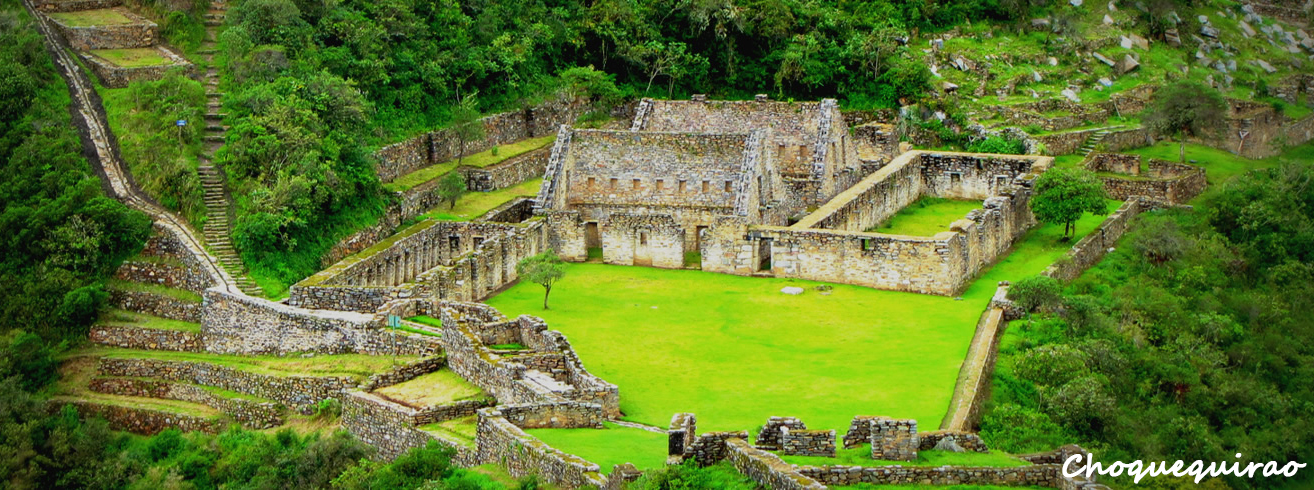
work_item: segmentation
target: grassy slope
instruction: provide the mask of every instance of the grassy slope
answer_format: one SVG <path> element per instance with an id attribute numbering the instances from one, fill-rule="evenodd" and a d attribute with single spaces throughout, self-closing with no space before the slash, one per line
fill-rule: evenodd
<path id="1" fill-rule="evenodd" d="M 80 27 L 103 26 L 129 24 L 133 21 L 118 11 L 111 9 L 95 9 L 89 10 L 70 12 L 56 12 L 48 13 L 49 16 L 71 27 Z"/>
<path id="2" fill-rule="evenodd" d="M 555 135 L 523 140 L 509 145 L 503 145 L 498 148 L 495 156 L 492 149 L 465 157 L 459 161 L 451 161 L 426 167 L 401 176 L 384 186 L 387 191 L 404 191 L 442 176 L 460 166 L 468 166 L 481 168 L 493 165 L 522 154 L 551 144 L 555 139 Z"/>
<path id="3" fill-rule="evenodd" d="M 533 429 L 525 431 L 553 447 L 576 455 L 599 465 L 601 473 L 610 473 L 616 464 L 633 463 L 638 469 L 660 468 L 665 464 L 667 443 L 667 435 L 608 423 L 605 429 Z"/>
<path id="4" fill-rule="evenodd" d="M 342 376 L 363 380 L 370 375 L 386 371 L 397 365 L 418 360 L 417 356 L 396 356 L 395 365 L 393 356 L 372 356 L 360 354 L 320 355 L 309 357 L 247 356 L 139 350 L 103 347 L 88 347 L 71 351 L 63 357 L 70 358 L 91 357 L 157 359 L 161 360 L 205 362 L 259 374 L 279 376 Z"/>
<path id="5" fill-rule="evenodd" d="M 196 323 L 162 318 L 135 312 L 114 308 L 109 308 L 102 312 L 97 322 L 98 325 L 106 325 L 176 331 L 198 333 L 200 332 L 200 324 Z"/>
<path id="6" fill-rule="evenodd" d="M 169 297 L 183 301 L 195 303 L 200 303 L 204 300 L 200 295 L 188 290 L 169 287 L 161 285 L 126 281 L 115 279 L 110 279 L 106 285 L 107 289 L 148 293 Z"/>
<path id="7" fill-rule="evenodd" d="M 958 200 L 924 197 L 902 209 L 883 224 L 868 231 L 878 233 L 913 236 L 932 236 L 939 232 L 948 231 L 950 224 L 965 217 L 967 213 L 984 205 L 980 200 Z"/>
<path id="8" fill-rule="evenodd" d="M 153 48 L 130 48 L 126 49 L 103 49 L 90 51 L 92 54 L 121 67 L 136 67 L 166 65 L 175 64 L 172 60 L 166 57 L 159 51 Z"/>

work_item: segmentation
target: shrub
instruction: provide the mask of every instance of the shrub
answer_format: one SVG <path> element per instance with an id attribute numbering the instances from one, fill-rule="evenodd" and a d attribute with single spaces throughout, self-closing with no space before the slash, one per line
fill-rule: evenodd
<path id="1" fill-rule="evenodd" d="M 335 420 L 340 417 L 342 410 L 342 406 L 340 401 L 334 398 L 327 398 L 320 401 L 316 404 L 314 418 L 318 420 Z"/>
<path id="2" fill-rule="evenodd" d="M 1042 308 L 1047 308 L 1056 305 L 1060 298 L 1061 288 L 1057 280 L 1051 277 L 1038 275 L 1023 279 L 1011 285 L 1008 291 L 1008 298 L 1012 300 L 1021 308 L 1028 312 L 1032 312 Z"/>

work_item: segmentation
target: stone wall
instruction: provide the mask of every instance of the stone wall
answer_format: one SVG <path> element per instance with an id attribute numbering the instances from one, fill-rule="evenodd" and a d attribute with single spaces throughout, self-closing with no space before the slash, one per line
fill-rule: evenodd
<path id="1" fill-rule="evenodd" d="M 537 475 L 545 482 L 567 488 L 588 487 L 608 487 L 608 479 L 600 473 L 599 466 L 580 457 L 555 449 L 527 433 L 502 414 L 500 407 L 480 410 L 477 432 L 477 460 L 481 463 L 495 463 L 505 467 L 513 477 L 520 478 L 530 475 Z M 522 415 L 534 409 L 517 408 Z"/>
<path id="2" fill-rule="evenodd" d="M 1067 155 L 1077 153 L 1087 141 L 1102 129 L 1096 128 L 1085 130 L 1057 133 L 1035 136 L 1035 138 L 1045 146 L 1047 155 Z M 1148 128 L 1133 128 L 1113 131 L 1109 132 L 1100 144 L 1109 153 L 1148 146 L 1156 142 Z"/>
<path id="3" fill-rule="evenodd" d="M 946 466 L 935 467 L 899 466 L 860 467 L 852 466 L 803 466 L 798 469 L 798 473 L 811 479 L 833 486 L 849 486 L 865 483 L 876 485 L 981 485 L 1061 487 L 1063 479 L 1058 465 L 1033 465 L 1016 467 L 980 467 Z"/>
<path id="4" fill-rule="evenodd" d="M 347 377 L 333 376 L 278 376 L 258 374 L 204 362 L 140 359 L 100 358 L 98 366 L 98 375 L 117 377 L 155 378 L 220 388 L 280 402 L 304 414 L 313 413 L 313 408 L 319 401 L 329 398 L 340 398 L 345 390 L 356 385 L 355 381 Z"/>
<path id="5" fill-rule="evenodd" d="M 144 66 L 127 67 L 119 66 L 92 53 L 86 52 L 79 53 L 80 57 L 84 61 L 107 88 L 124 88 L 137 81 L 150 81 L 162 79 L 170 70 L 181 69 L 188 77 L 196 77 L 196 66 L 181 56 L 162 46 L 152 47 L 171 62 L 169 64 Z"/>
<path id="6" fill-rule="evenodd" d="M 303 352 L 428 355 L 434 353 L 436 340 L 404 332 L 397 332 L 386 328 L 386 318 L 343 311 L 310 310 L 231 293 L 218 288 L 205 291 L 205 309 L 200 323 L 207 351 L 230 354 L 282 354 Z"/>
<path id="7" fill-rule="evenodd" d="M 916 421 L 909 419 L 893 419 L 882 417 L 877 417 L 870 420 L 871 448 L 872 459 L 883 460 L 908 461 L 916 460 L 920 445 Z"/>
<path id="8" fill-rule="evenodd" d="M 108 421 L 110 428 L 143 435 L 153 435 L 169 428 L 175 428 L 187 432 L 200 431 L 214 434 L 221 431 L 227 423 L 221 419 L 209 418 L 171 412 L 167 412 L 144 408 L 105 404 L 82 400 L 55 399 L 49 402 L 49 407 L 56 408 L 67 405 L 74 407 L 82 418 L 101 417 Z"/>
<path id="9" fill-rule="evenodd" d="M 688 451 L 696 438 L 696 415 L 692 413 L 678 413 L 673 416 L 667 432 L 668 438 L 668 463 L 674 464 L 679 462 Z"/>
<path id="10" fill-rule="evenodd" d="M 1125 232 L 1134 217 L 1143 212 L 1153 209 L 1158 206 L 1147 199 L 1134 198 L 1127 201 L 1102 222 L 1098 227 L 1081 240 L 1060 260 L 1045 270 L 1042 274 L 1064 281 L 1070 281 L 1080 276 L 1082 272 L 1099 262 L 1108 251 Z"/>
<path id="11" fill-rule="evenodd" d="M 684 460 L 691 460 L 699 466 L 708 466 L 726 459 L 729 455 L 727 448 L 729 440 L 739 440 L 748 441 L 748 431 L 728 431 L 726 432 L 710 432 L 699 435 L 689 447 L 684 456 Z"/>
<path id="12" fill-rule="evenodd" d="M 793 430 L 788 427 L 784 427 L 780 429 L 781 439 L 781 445 L 780 454 L 785 455 L 793 455 L 831 457 L 836 457 L 836 430 Z"/>
<path id="13" fill-rule="evenodd" d="M 960 369 L 949 410 L 942 422 L 940 428 L 952 431 L 968 431 L 974 429 L 979 422 L 984 405 L 989 398 L 992 385 L 992 376 L 997 354 L 997 347 L 1005 326 L 1005 309 L 995 306 L 994 302 L 980 317 L 968 352 Z M 1006 299 L 1007 287 L 1000 287 L 997 291 L 995 297 L 1001 300 Z"/>
<path id="14" fill-rule="evenodd" d="M 425 220 L 292 286 L 287 304 L 305 308 L 371 312 L 388 302 L 399 298 L 424 297 L 468 301 L 482 299 L 517 279 L 516 266 L 521 259 L 537 254 L 545 247 L 546 233 L 542 221 L 516 225 L 506 224 Z"/>
<path id="15" fill-rule="evenodd" d="M 425 358 L 396 367 L 386 372 L 371 375 L 361 387 L 362 391 L 373 391 L 380 388 L 402 383 L 439 370 L 446 366 L 446 358 L 440 355 Z"/>
<path id="16" fill-rule="evenodd" d="M 935 449 L 938 444 L 943 440 L 950 439 L 958 446 L 967 451 L 984 453 L 989 451 L 988 447 L 978 434 L 970 432 L 953 430 L 942 430 L 938 431 L 919 432 L 919 451 L 926 451 Z"/>
<path id="17" fill-rule="evenodd" d="M 476 450 L 467 442 L 450 439 L 415 428 L 415 410 L 361 391 L 350 391 L 344 395 L 341 421 L 344 429 L 377 449 L 379 459 L 391 460 L 412 449 L 425 447 L 429 442 L 434 441 L 457 450 L 452 462 L 461 466 L 473 466 L 478 464 Z"/>
<path id="18" fill-rule="evenodd" d="M 573 123 L 588 107 L 583 101 L 562 98 L 550 101 L 531 108 L 491 115 L 478 120 L 483 126 L 486 137 L 482 140 L 468 143 L 462 148 L 460 140 L 451 129 L 438 130 L 395 144 L 383 147 L 376 154 L 379 162 L 375 167 L 381 181 L 389 182 L 398 177 L 427 166 L 455 160 L 459 156 L 466 156 L 488 150 L 494 146 L 504 145 L 530 138 L 545 136 L 556 132 L 560 125 Z"/>
<path id="19" fill-rule="evenodd" d="M 1202 193 L 1207 186 L 1206 172 L 1203 168 L 1161 160 L 1151 159 L 1146 166 L 1146 173 L 1141 171 L 1142 158 L 1138 155 L 1112 154 L 1091 154 L 1085 165 L 1087 169 L 1096 172 L 1110 172 L 1132 176 L 1127 178 L 1106 175 L 1100 177 L 1105 191 L 1110 198 L 1125 201 L 1137 195 L 1159 201 L 1174 204 L 1185 203 Z"/>
<path id="20" fill-rule="evenodd" d="M 117 289 L 110 289 L 108 303 L 119 308 L 158 317 L 196 323 L 201 321 L 203 311 L 202 304 L 161 294 L 143 291 L 133 291 Z"/>
<path id="21" fill-rule="evenodd" d="M 786 463 L 774 454 L 752 447 L 743 439 L 736 438 L 725 441 L 726 456 L 739 472 L 747 476 L 763 486 L 775 490 L 821 490 L 827 488 L 814 479 L 799 472 L 795 466 Z"/>
<path id="22" fill-rule="evenodd" d="M 199 294 L 213 285 L 212 279 L 201 271 L 169 263 L 135 260 L 126 261 L 115 271 L 114 278 L 125 281 L 160 285 L 168 287 L 189 290 Z"/>
<path id="23" fill-rule="evenodd" d="M 128 23 L 87 26 L 72 26 L 53 16 L 49 18 L 64 37 L 70 47 L 76 51 L 84 51 L 102 49 L 146 48 L 154 46 L 158 40 L 158 26 L 149 20 L 121 7 L 114 7 L 114 11 L 128 19 Z"/>
<path id="24" fill-rule="evenodd" d="M 600 220 L 599 226 L 601 237 L 604 262 L 615 265 L 636 265 L 678 269 L 683 267 L 686 237 L 686 231 L 669 215 L 610 214 Z"/>
<path id="25" fill-rule="evenodd" d="M 563 334 L 549 329 L 540 318 L 525 316 L 509 321 L 493 308 L 480 304 L 446 302 L 441 305 L 442 342 L 447 354 L 449 367 L 464 379 L 486 391 L 504 404 L 536 404 L 566 402 L 598 403 L 607 417 L 619 417 L 619 396 L 617 387 L 598 378 L 587 371 Z M 507 328 L 518 330 L 520 343 L 533 352 L 529 355 L 502 357 L 492 352 L 480 332 L 488 328 L 503 332 L 488 340 L 503 339 Z M 546 358 L 552 360 L 550 369 L 539 362 Z"/>
<path id="26" fill-rule="evenodd" d="M 33 0 L 33 4 L 35 8 L 43 12 L 69 12 L 87 10 L 104 9 L 122 6 L 123 0 Z"/>
<path id="27" fill-rule="evenodd" d="M 852 127 L 852 132 L 857 156 L 862 162 L 865 170 L 870 169 L 874 171 L 890 161 L 899 153 L 899 139 L 895 126 L 888 124 L 877 124 L 873 123 Z"/>
<path id="28" fill-rule="evenodd" d="M 200 387 L 187 384 L 145 379 L 111 378 L 96 378 L 89 381 L 89 389 L 93 392 L 133 397 L 175 400 L 206 405 L 226 414 L 246 428 L 251 429 L 267 429 L 284 423 L 283 409 L 275 403 L 254 401 L 237 398 L 222 397 Z"/>
<path id="29" fill-rule="evenodd" d="M 551 146 L 530 151 L 508 159 L 495 165 L 483 168 L 465 167 L 460 170 L 466 178 L 468 190 L 476 192 L 488 192 L 516 185 L 538 177 L 543 177 L 551 151 Z"/>
<path id="30" fill-rule="evenodd" d="M 165 284 L 171 286 L 200 292 L 213 286 L 217 283 L 212 276 L 206 272 L 206 264 L 202 264 L 200 258 L 195 254 L 172 233 L 157 221 L 153 226 L 152 233 L 139 255 L 145 258 L 156 258 L 163 262 L 171 264 L 178 264 L 186 272 L 177 272 L 178 265 L 170 265 L 171 274 L 164 274 Z"/>
<path id="31" fill-rule="evenodd" d="M 980 270 L 1010 248 L 1014 240 L 1035 223 L 1029 207 L 1032 173 L 1009 180 L 1008 173 L 989 178 L 996 167 L 1039 171 L 1048 166 L 1049 157 L 1001 157 L 1008 162 L 1031 162 L 1035 164 L 990 162 L 993 156 L 935 153 L 924 159 L 927 163 L 922 172 L 912 172 L 906 167 L 923 160 L 921 151 L 901 157 L 791 227 L 748 226 L 743 220 L 723 216 L 708 232 L 703 247 L 702 269 L 708 271 L 749 276 L 767 270 L 773 275 L 929 294 L 952 295 L 961 290 Z M 985 199 L 981 208 L 950 224 L 950 230 L 931 237 L 917 237 L 816 228 L 828 224 L 842 229 L 866 226 L 891 206 L 872 201 L 882 193 L 866 191 L 879 186 L 913 187 L 923 185 L 922 193 L 948 197 L 966 197 L 993 187 L 997 195 Z M 973 184 L 968 175 L 980 176 L 983 183 Z"/>
<path id="32" fill-rule="evenodd" d="M 129 327 L 95 325 L 90 328 L 89 341 L 96 344 L 132 349 L 175 351 L 180 352 L 201 352 L 205 351 L 203 339 L 199 333 L 179 331 Z"/>
<path id="33" fill-rule="evenodd" d="M 474 220 L 476 221 L 498 223 L 521 223 L 529 220 L 533 218 L 533 206 L 534 202 L 533 198 L 527 197 L 521 197 L 500 205 Z"/>
<path id="34" fill-rule="evenodd" d="M 806 430 L 806 424 L 800 420 L 794 417 L 786 417 L 772 416 L 757 434 L 754 445 L 761 447 L 779 449 L 782 445 L 782 431 L 785 429 L 800 430 Z"/>

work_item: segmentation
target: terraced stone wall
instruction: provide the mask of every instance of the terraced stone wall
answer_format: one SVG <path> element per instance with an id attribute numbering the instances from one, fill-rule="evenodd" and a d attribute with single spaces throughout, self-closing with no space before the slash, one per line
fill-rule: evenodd
<path id="1" fill-rule="evenodd" d="M 33 6 L 43 12 L 69 12 L 87 10 L 103 9 L 117 7 L 122 5 L 123 0 L 33 0 Z"/>
<path id="2" fill-rule="evenodd" d="M 115 8 L 115 11 L 129 19 L 130 23 L 89 26 L 72 26 L 54 17 L 49 18 L 64 37 L 70 47 L 76 51 L 84 51 L 102 49 L 144 48 L 154 46 L 158 41 L 158 25 L 124 8 Z"/>
<path id="3" fill-rule="evenodd" d="M 446 360 L 444 356 L 439 355 L 414 361 L 385 372 L 372 375 L 362 384 L 361 389 L 368 392 L 380 388 L 399 384 L 439 370 L 446 366 Z"/>
<path id="4" fill-rule="evenodd" d="M 1086 162 L 1086 169 L 1096 172 L 1109 172 L 1129 175 L 1128 179 L 1115 176 L 1101 176 L 1104 189 L 1110 198 L 1124 201 L 1136 196 L 1143 196 L 1154 200 L 1175 204 L 1180 204 L 1189 201 L 1204 191 L 1207 186 L 1205 169 L 1199 167 L 1154 159 L 1149 160 L 1146 165 L 1147 171 L 1142 174 L 1141 167 L 1142 158 L 1138 155 L 1108 154 L 1093 154 Z"/>
<path id="5" fill-rule="evenodd" d="M 169 71 L 181 68 L 188 77 L 196 77 L 196 69 L 195 65 L 181 56 L 162 46 L 155 46 L 162 56 L 170 60 L 170 64 L 162 65 L 127 67 L 120 66 L 103 59 L 91 53 L 83 53 L 79 55 L 106 88 L 126 88 L 132 83 L 138 81 L 150 81 L 162 79 Z"/>
<path id="6" fill-rule="evenodd" d="M 190 322 L 200 322 L 203 314 L 202 304 L 150 292 L 112 289 L 109 292 L 109 304 L 123 309 L 159 317 Z"/>
<path id="7" fill-rule="evenodd" d="M 508 159 L 495 165 L 483 168 L 466 167 L 461 169 L 466 178 L 467 186 L 470 191 L 479 192 L 488 192 L 513 186 L 535 178 L 542 177 L 546 170 L 548 159 L 552 150 L 550 146 L 531 151 Z"/>
<path id="8" fill-rule="evenodd" d="M 209 352 L 232 354 L 281 354 L 307 352 L 338 353 L 394 354 L 423 354 L 434 349 L 427 338 L 403 332 L 395 332 L 386 328 L 386 318 L 352 312 L 311 310 L 232 293 L 218 288 L 205 291 L 205 308 L 201 320 L 202 336 Z M 394 333 L 400 341 L 394 343 Z"/>
<path id="9" fill-rule="evenodd" d="M 865 483 L 876 485 L 906 485 L 919 484 L 942 485 L 985 485 L 1038 486 L 1054 488 L 1064 488 L 1059 465 L 1033 465 L 1017 467 L 975 467 L 947 466 L 935 467 L 901 466 L 860 467 L 850 466 L 803 466 L 798 469 L 798 473 L 826 485 L 837 486 L 849 486 Z"/>
<path id="10" fill-rule="evenodd" d="M 92 343 L 132 349 L 157 350 L 184 352 L 205 352 L 204 341 L 199 333 L 156 329 L 125 327 L 105 326 L 92 326 L 89 335 L 89 339 Z"/>
<path id="11" fill-rule="evenodd" d="M 265 429 L 282 425 L 284 420 L 282 408 L 275 403 L 250 401 L 239 398 L 223 397 L 197 386 L 156 380 L 115 378 L 99 378 L 89 381 L 89 387 L 93 392 L 133 397 L 175 400 L 195 403 L 211 407 L 229 416 L 247 429 Z"/>
<path id="12" fill-rule="evenodd" d="M 530 138 L 545 136 L 555 133 L 561 124 L 571 124 L 588 108 L 584 100 L 558 99 L 534 107 L 491 115 L 478 120 L 483 125 L 486 136 L 483 140 L 465 143 L 464 147 L 451 129 L 444 129 L 381 148 L 376 154 L 379 161 L 375 168 L 382 181 L 389 182 L 400 176 L 425 167 L 454 160 L 459 156 L 466 156 L 488 150 L 493 146 L 504 145 Z"/>
<path id="13" fill-rule="evenodd" d="M 303 414 L 313 413 L 313 408 L 319 401 L 329 398 L 341 398 L 346 390 L 357 385 L 354 379 L 338 376 L 279 376 L 258 374 L 203 362 L 138 359 L 100 358 L 97 373 L 103 376 L 150 378 L 209 386 L 281 402 Z"/>
<path id="14" fill-rule="evenodd" d="M 349 391 L 343 397 L 343 410 L 341 419 L 343 428 L 368 444 L 378 449 L 377 458 L 385 460 L 391 460 L 412 449 L 425 447 L 429 442 L 434 441 L 455 449 L 453 463 L 464 467 L 477 465 L 475 449 L 466 443 L 421 430 L 415 427 L 415 410 L 361 391 Z"/>
<path id="15" fill-rule="evenodd" d="M 174 264 L 139 260 L 130 260 L 125 262 L 115 271 L 114 278 L 125 281 L 162 285 L 168 287 L 188 290 L 199 294 L 213 285 L 213 280 L 201 271 Z"/>
<path id="16" fill-rule="evenodd" d="M 170 266 L 171 272 L 162 274 L 166 285 L 200 292 L 215 285 L 215 279 L 205 272 L 205 268 L 196 254 L 193 253 L 168 230 L 157 222 L 153 226 L 152 233 L 140 254 L 143 257 L 157 257 L 162 259 L 166 262 L 181 264 L 182 271 L 177 271 L 177 266 Z"/>
<path id="17" fill-rule="evenodd" d="M 175 428 L 189 432 L 195 431 L 214 434 L 220 432 L 228 422 L 218 419 L 133 407 L 106 404 L 80 400 L 67 400 L 61 399 L 49 401 L 49 407 L 56 408 L 64 406 L 72 406 L 82 418 L 99 417 L 106 419 L 112 429 L 144 435 L 153 435 L 169 428 Z"/>
<path id="18" fill-rule="evenodd" d="M 504 466 L 513 477 L 521 478 L 532 474 L 551 484 L 566 488 L 590 487 L 605 488 L 610 487 L 608 478 L 601 474 L 599 466 L 580 457 L 556 449 L 527 433 L 500 412 L 506 407 L 480 409 L 476 440 L 479 463 L 496 463 Z M 534 411 L 530 408 L 521 410 L 522 416 L 525 410 Z"/>

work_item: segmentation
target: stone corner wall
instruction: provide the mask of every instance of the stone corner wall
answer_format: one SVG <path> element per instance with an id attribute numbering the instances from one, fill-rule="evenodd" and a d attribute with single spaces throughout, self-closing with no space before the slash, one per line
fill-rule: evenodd
<path id="1" fill-rule="evenodd" d="M 477 449 L 461 441 L 450 440 L 416 428 L 417 411 L 363 391 L 354 390 L 345 393 L 343 398 L 342 419 L 343 428 L 370 445 L 378 449 L 378 458 L 391 460 L 412 449 L 424 447 L 432 441 L 454 448 L 457 452 L 452 462 L 461 466 L 477 466 Z"/>
<path id="2" fill-rule="evenodd" d="M 89 333 L 90 342 L 97 344 L 131 349 L 158 350 L 181 352 L 204 352 L 204 343 L 199 333 L 179 331 L 104 325 L 93 325 Z"/>
<path id="3" fill-rule="evenodd" d="M 906 461 L 912 461 L 917 459 L 918 449 L 920 445 L 916 421 L 909 419 L 893 419 L 882 417 L 871 418 L 871 453 L 872 459 L 881 460 Z"/>
<path id="4" fill-rule="evenodd" d="M 159 39 L 159 28 L 157 24 L 124 8 L 112 7 L 116 12 L 129 19 L 128 23 L 87 26 L 73 26 L 66 24 L 56 17 L 49 17 L 54 26 L 61 32 L 71 48 L 77 51 L 84 51 L 100 49 L 113 49 L 144 48 L 154 46 Z"/>
<path id="5" fill-rule="evenodd" d="M 786 463 L 774 454 L 753 447 L 740 437 L 724 441 L 726 456 L 739 472 L 747 476 L 765 487 L 777 490 L 821 490 L 827 487 L 812 478 L 801 473 L 792 465 Z"/>
<path id="6" fill-rule="evenodd" d="M 574 455 L 555 449 L 529 434 L 500 414 L 499 409 L 480 409 L 477 431 L 477 462 L 482 463 L 496 463 L 504 466 L 513 477 L 519 478 L 533 474 L 538 476 L 548 483 L 568 488 L 585 487 L 608 488 L 608 479 L 600 473 L 600 466 Z"/>
<path id="7" fill-rule="evenodd" d="M 832 457 L 836 456 L 836 430 L 792 430 L 785 426 L 781 431 L 781 454 L 792 455 Z"/>
<path id="8" fill-rule="evenodd" d="M 1087 269 L 1099 262 L 1108 251 L 1127 230 L 1133 218 L 1141 213 L 1159 206 L 1146 199 L 1132 198 L 1127 201 L 1102 222 L 1097 228 L 1080 241 L 1059 261 L 1045 270 L 1042 274 L 1064 281 L 1070 281 L 1078 277 Z"/>
<path id="9" fill-rule="evenodd" d="M 153 47 L 160 51 L 162 55 L 170 60 L 171 64 L 130 67 L 125 67 L 114 64 L 89 52 L 81 52 L 80 55 L 106 88 L 124 88 L 137 81 L 150 81 L 162 79 L 169 71 L 181 68 L 190 78 L 197 75 L 195 65 L 181 56 L 161 46 Z"/>

